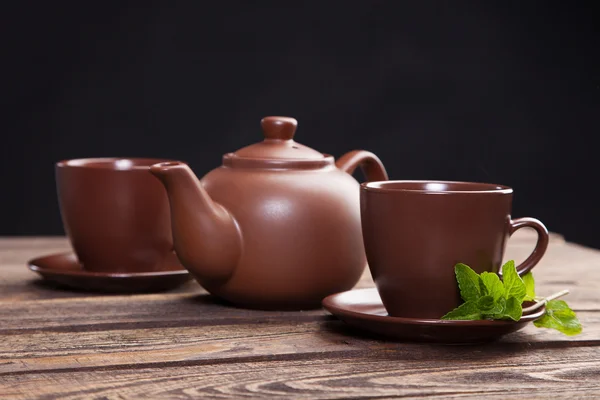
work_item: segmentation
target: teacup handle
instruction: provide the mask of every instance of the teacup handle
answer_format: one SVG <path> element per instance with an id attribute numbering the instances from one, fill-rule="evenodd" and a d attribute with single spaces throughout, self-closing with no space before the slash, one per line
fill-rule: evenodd
<path id="1" fill-rule="evenodd" d="M 379 158 L 374 154 L 368 151 L 362 150 L 354 150 L 345 154 L 338 159 L 335 164 L 339 169 L 352 175 L 355 169 L 360 165 L 363 172 L 366 177 L 367 181 L 388 181 L 388 176 L 385 167 Z"/>
<path id="2" fill-rule="evenodd" d="M 536 231 L 538 238 L 534 249 L 527 259 L 516 268 L 520 277 L 531 271 L 535 265 L 537 265 L 544 255 L 547 249 L 549 241 L 549 236 L 548 231 L 542 222 L 536 219 L 527 217 L 525 218 L 519 218 L 510 221 L 510 227 L 509 234 L 511 235 L 519 229 L 521 228 L 528 227 L 532 228 Z"/>

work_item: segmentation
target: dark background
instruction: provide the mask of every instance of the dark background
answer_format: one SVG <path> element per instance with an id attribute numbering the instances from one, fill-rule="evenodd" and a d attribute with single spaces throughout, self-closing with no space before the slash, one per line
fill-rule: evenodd
<path id="1" fill-rule="evenodd" d="M 384 162 L 392 179 L 438 179 L 487 181 L 515 187 L 514 217 L 531 216 L 542 219 L 551 231 L 562 233 L 570 240 L 600 248 L 597 158 L 600 111 L 600 38 L 594 2 L 366 1 L 227 1 L 15 2 L 2 10 L 2 131 L 0 235 L 63 234 L 55 193 L 53 164 L 60 159 L 107 156 L 152 156 L 187 160 L 199 176 L 220 165 L 221 155 L 262 139 L 258 121 L 265 115 L 288 115 L 299 119 L 296 141 L 336 156 L 359 147 L 375 152 Z"/>

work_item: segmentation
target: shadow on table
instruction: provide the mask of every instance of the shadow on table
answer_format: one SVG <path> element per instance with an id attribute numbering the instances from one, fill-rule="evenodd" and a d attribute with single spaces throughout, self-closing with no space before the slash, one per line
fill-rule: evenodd
<path id="1" fill-rule="evenodd" d="M 92 291 L 71 287 L 67 285 L 62 284 L 41 279 L 35 279 L 28 282 L 28 286 L 34 288 L 37 292 L 41 292 L 48 295 L 55 294 L 67 295 L 71 294 L 77 294 L 91 296 L 100 296 L 109 294 L 113 294 L 117 295 L 119 293 L 105 293 Z"/>
<path id="2" fill-rule="evenodd" d="M 212 295 L 208 293 L 204 293 L 184 298 L 180 300 L 187 304 L 198 305 L 208 309 L 214 309 L 219 314 L 246 318 L 249 321 L 258 321 L 268 323 L 272 322 L 275 323 L 296 322 L 303 321 L 307 322 L 311 321 L 320 322 L 324 320 L 325 316 L 325 311 L 320 308 L 311 309 L 303 311 L 293 310 L 270 310 L 261 308 L 245 307 L 228 301 Z"/>
<path id="3" fill-rule="evenodd" d="M 209 306 L 227 307 L 228 308 L 235 307 L 233 304 L 211 294 L 206 292 L 205 292 L 192 296 L 181 299 L 182 302 L 190 304 Z"/>
<path id="4" fill-rule="evenodd" d="M 108 290 L 92 289 L 74 286 L 54 281 L 43 279 L 33 279 L 26 284 L 38 293 L 43 294 L 47 294 L 50 298 L 52 294 L 69 295 L 94 296 L 108 296 L 131 295 L 139 294 L 168 293 L 172 294 L 177 293 L 185 293 L 190 291 L 194 284 L 192 281 L 185 283 L 178 287 L 173 289 L 138 291 L 114 290 Z"/>
<path id="5" fill-rule="evenodd" d="M 331 340 L 331 334 L 339 335 L 348 339 L 342 342 L 352 345 L 358 345 L 369 349 L 375 347 L 386 351 L 393 350 L 403 350 L 399 353 L 404 354 L 404 349 L 409 350 L 432 351 L 437 355 L 446 354 L 451 357 L 461 354 L 469 354 L 481 359 L 491 359 L 504 357 L 513 354 L 520 354 L 542 348 L 554 348 L 573 347 L 566 342 L 543 342 L 535 341 L 535 335 L 519 332 L 509 334 L 497 340 L 479 343 L 457 344 L 438 343 L 424 340 L 405 340 L 374 334 L 349 325 L 333 317 L 321 324 L 323 329 L 319 332 Z"/>

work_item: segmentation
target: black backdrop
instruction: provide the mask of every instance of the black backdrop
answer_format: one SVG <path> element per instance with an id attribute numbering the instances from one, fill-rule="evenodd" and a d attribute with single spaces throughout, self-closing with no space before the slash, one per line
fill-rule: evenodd
<path id="1" fill-rule="evenodd" d="M 225 1 L 15 2 L 2 10 L 2 179 L 0 235 L 63 234 L 55 193 L 53 164 L 60 159 L 97 156 L 153 156 L 186 160 L 200 176 L 221 163 L 221 154 L 260 140 L 259 120 L 266 115 L 290 115 L 300 120 L 296 139 L 303 144 L 337 156 L 351 149 L 364 148 L 379 154 L 393 179 L 441 179 L 487 181 L 515 187 L 514 216 L 534 216 L 544 221 L 550 230 L 563 233 L 568 239 L 600 248 L 599 219 L 594 137 L 600 133 L 600 44 L 594 2 L 366 1 Z"/>

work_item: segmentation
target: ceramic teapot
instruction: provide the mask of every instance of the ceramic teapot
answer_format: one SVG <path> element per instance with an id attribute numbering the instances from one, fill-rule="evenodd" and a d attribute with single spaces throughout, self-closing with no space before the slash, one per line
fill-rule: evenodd
<path id="1" fill-rule="evenodd" d="M 224 155 L 222 165 L 198 180 L 187 164 L 179 162 L 166 162 L 153 165 L 150 170 L 165 186 L 170 203 L 174 249 L 181 262 L 204 288 L 214 295 L 241 307 L 264 309 L 298 309 L 318 307 L 322 299 L 330 294 L 350 289 L 357 283 L 367 263 L 362 240 L 359 197 L 359 184 L 351 175 L 357 166 L 361 166 L 368 180 L 388 180 L 387 173 L 379 158 L 370 152 L 359 150 L 349 152 L 334 162 L 332 155 L 322 154 L 293 140 L 298 121 L 285 117 L 266 117 L 261 121 L 264 137 L 263 141 Z"/>

